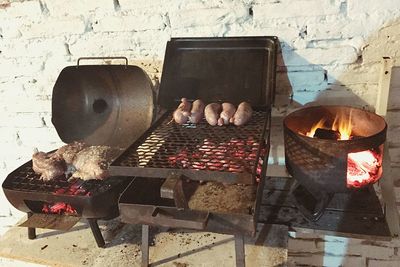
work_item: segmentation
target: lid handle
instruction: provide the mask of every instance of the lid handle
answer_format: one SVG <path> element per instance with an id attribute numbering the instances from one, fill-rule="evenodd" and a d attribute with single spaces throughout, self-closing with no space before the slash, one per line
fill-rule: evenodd
<path id="1" fill-rule="evenodd" d="M 117 57 L 82 57 L 78 58 L 77 62 L 77 66 L 81 65 L 80 64 L 80 61 L 83 60 L 97 60 L 104 59 L 102 60 L 107 59 L 118 59 L 125 60 L 125 66 L 128 66 L 128 59 L 125 57 L 119 56 L 115 56 Z"/>

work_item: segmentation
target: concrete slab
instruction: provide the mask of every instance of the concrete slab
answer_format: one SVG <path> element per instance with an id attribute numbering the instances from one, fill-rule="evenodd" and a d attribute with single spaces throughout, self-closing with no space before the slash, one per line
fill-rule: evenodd
<path id="1" fill-rule="evenodd" d="M 109 266 L 140 266 L 141 254 L 140 248 L 141 238 L 141 225 L 126 225 L 116 219 L 106 222 L 100 222 L 100 227 L 107 243 L 106 248 L 98 248 L 88 225 L 83 220 L 67 232 L 63 232 L 52 230 L 37 229 L 38 239 L 32 240 L 27 239 L 27 228 L 13 227 L 0 238 L 0 257 L 49 266 L 96 266 L 100 267 Z M 203 232 L 159 229 L 151 228 L 150 262 L 155 266 L 234 266 L 235 262 L 234 241 L 233 236 Z M 287 258 L 287 228 L 282 226 L 259 225 L 257 237 L 245 239 L 246 266 L 281 266 L 286 264 Z"/>

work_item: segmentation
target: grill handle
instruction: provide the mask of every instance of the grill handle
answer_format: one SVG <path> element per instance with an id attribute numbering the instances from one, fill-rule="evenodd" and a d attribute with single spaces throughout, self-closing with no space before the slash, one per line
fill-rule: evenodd
<path id="1" fill-rule="evenodd" d="M 119 56 L 115 56 L 117 57 L 82 57 L 78 58 L 77 63 L 77 67 L 80 66 L 80 61 L 83 60 L 96 60 L 113 59 L 120 59 L 125 61 L 125 65 L 127 68 L 128 64 L 128 59 L 125 57 Z"/>
<path id="2" fill-rule="evenodd" d="M 152 214 L 153 219 L 156 224 L 168 227 L 181 228 L 193 229 L 198 230 L 203 230 L 206 228 L 209 218 L 209 212 L 196 212 L 185 210 L 177 211 L 181 213 L 181 216 L 173 216 L 177 214 L 170 213 L 158 207 L 154 207 Z"/>

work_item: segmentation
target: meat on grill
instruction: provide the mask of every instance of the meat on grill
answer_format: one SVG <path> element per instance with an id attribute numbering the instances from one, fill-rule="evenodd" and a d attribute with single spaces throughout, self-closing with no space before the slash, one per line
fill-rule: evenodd
<path id="1" fill-rule="evenodd" d="M 253 111 L 250 104 L 246 102 L 241 102 L 243 103 L 240 103 L 234 115 L 230 120 L 230 122 L 237 126 L 240 126 L 246 124 L 251 118 Z"/>
<path id="2" fill-rule="evenodd" d="M 63 146 L 56 151 L 55 154 L 58 155 L 64 159 L 65 163 L 71 165 L 78 152 L 80 151 L 87 146 L 86 144 L 82 142 L 75 141 L 71 143 Z"/>
<path id="3" fill-rule="evenodd" d="M 236 109 L 234 105 L 230 103 L 223 103 L 222 106 L 222 111 L 218 120 L 218 126 L 227 125 L 230 123 L 230 119 L 232 118 L 235 113 Z"/>
<path id="4" fill-rule="evenodd" d="M 109 153 L 111 152 L 111 148 L 107 146 L 91 146 L 83 149 L 78 153 L 73 161 L 73 165 L 76 170 L 71 177 L 75 178 L 79 178 L 83 180 L 98 179 L 103 180 L 109 176 L 108 170 L 109 164 Z"/>
<path id="5" fill-rule="evenodd" d="M 193 102 L 191 112 L 189 117 L 189 121 L 192 123 L 198 123 L 203 117 L 205 105 L 202 100 L 198 99 Z"/>
<path id="6" fill-rule="evenodd" d="M 66 166 L 63 158 L 58 155 L 54 153 L 35 152 L 32 157 L 32 166 L 35 173 L 41 175 L 40 178 L 45 181 L 48 181 L 65 174 Z"/>
<path id="7" fill-rule="evenodd" d="M 204 110 L 205 117 L 208 123 L 213 126 L 217 125 L 221 110 L 221 104 L 217 103 L 209 103 L 205 108 L 205 112 Z"/>
<path id="8" fill-rule="evenodd" d="M 174 112 L 173 114 L 173 118 L 177 124 L 183 124 L 187 122 L 189 118 L 191 109 L 191 104 L 186 98 L 182 98 L 181 101 L 180 105 L 178 107 Z"/>

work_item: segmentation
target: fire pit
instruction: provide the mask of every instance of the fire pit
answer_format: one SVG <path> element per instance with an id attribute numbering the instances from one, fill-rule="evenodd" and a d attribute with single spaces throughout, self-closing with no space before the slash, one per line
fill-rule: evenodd
<path id="1" fill-rule="evenodd" d="M 82 141 L 88 145 L 106 145 L 111 147 L 111 151 L 109 161 L 115 158 L 150 126 L 153 118 L 153 94 L 151 82 L 143 70 L 135 66 L 129 66 L 126 58 L 116 58 L 125 60 L 126 65 L 80 65 L 81 59 L 116 59 L 114 58 L 80 58 L 76 66 L 70 66 L 63 69 L 59 76 L 53 89 L 52 102 L 52 121 L 62 141 L 69 143 L 76 140 Z M 131 180 L 123 177 L 111 177 L 105 180 L 94 180 L 68 179 L 65 174 L 48 181 L 44 181 L 32 170 L 32 161 L 29 161 L 8 175 L 2 186 L 5 194 L 10 203 L 20 210 L 28 213 L 28 220 L 21 225 L 28 227 L 28 235 L 31 240 L 36 237 L 35 228 L 45 228 L 63 230 L 67 230 L 82 218 L 87 219 L 99 247 L 103 247 L 105 243 L 97 223 L 98 219 L 110 219 L 118 216 L 118 197 Z"/>
<path id="2" fill-rule="evenodd" d="M 312 204 L 314 210 L 312 211 L 299 201 L 298 205 L 307 218 L 315 220 L 321 216 L 324 207 L 329 201 L 331 194 L 366 187 L 378 181 L 382 174 L 382 166 L 383 146 L 386 136 L 386 130 L 387 126 L 383 118 L 371 112 L 351 107 L 337 106 L 320 106 L 303 108 L 288 115 L 284 121 L 285 154 L 286 166 L 290 174 L 299 182 L 293 189 L 293 193 L 298 196 L 300 191 L 309 193 L 316 203 Z M 299 186 L 305 187 L 301 190 Z"/>

